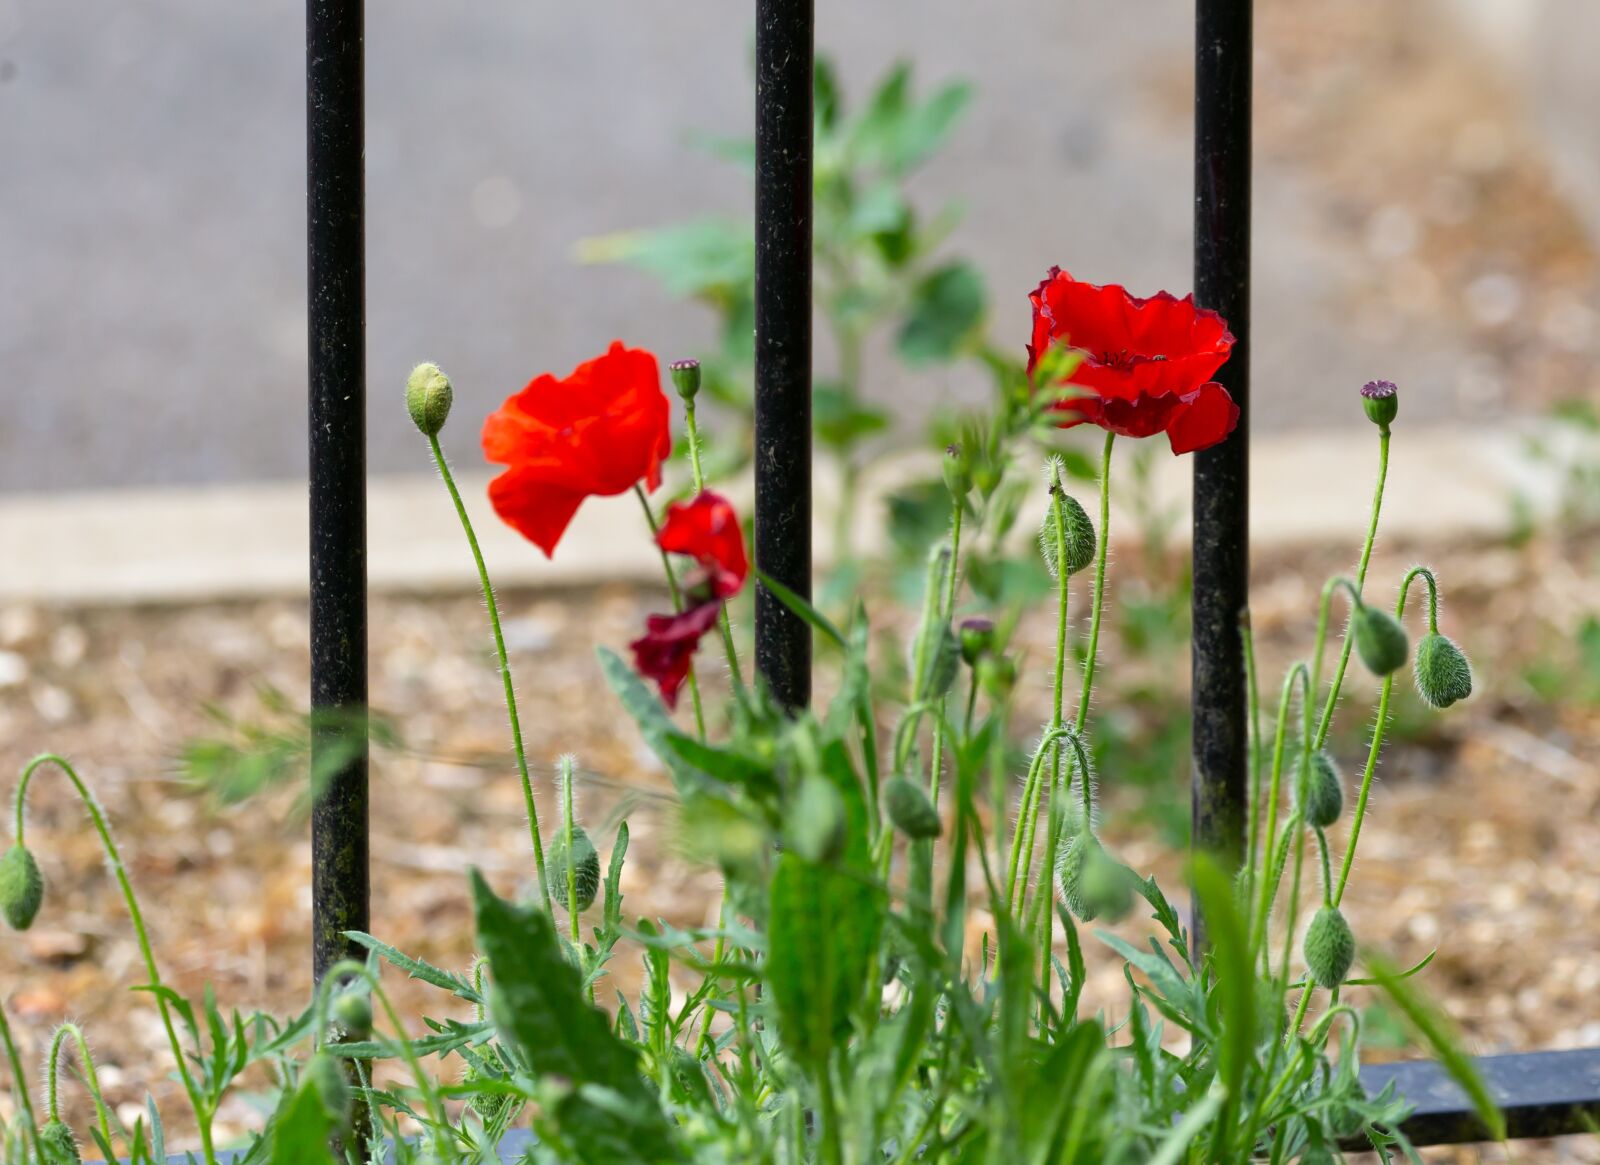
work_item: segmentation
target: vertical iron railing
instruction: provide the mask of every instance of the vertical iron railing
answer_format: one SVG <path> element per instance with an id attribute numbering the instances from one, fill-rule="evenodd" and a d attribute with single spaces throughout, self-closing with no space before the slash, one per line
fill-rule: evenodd
<path id="1" fill-rule="evenodd" d="M 1248 603 L 1251 219 L 1252 0 L 1196 0 L 1194 167 L 1194 284 L 1197 303 L 1220 313 L 1228 322 L 1236 343 L 1218 378 L 1241 409 L 1238 427 L 1224 443 L 1195 455 L 1193 478 L 1193 621 L 1192 690 L 1194 772 L 1192 782 L 1193 844 L 1233 869 L 1242 862 L 1246 827 L 1247 696 L 1239 620 Z M 1194 934 L 1197 947 L 1203 940 L 1203 922 L 1196 916 Z"/>
<path id="2" fill-rule="evenodd" d="M 758 569 L 807 599 L 811 592 L 812 471 L 811 464 L 813 99 L 814 0 L 758 0 L 756 49 L 755 556 Z M 798 708 L 810 701 L 811 631 L 764 586 L 757 585 L 755 615 L 756 667 L 781 705 Z"/>
<path id="3" fill-rule="evenodd" d="M 323 782 L 312 811 L 313 891 L 313 965 L 316 978 L 353 950 L 343 932 L 369 929 L 368 802 L 365 714 L 367 699 L 363 93 L 363 0 L 307 0 L 307 138 L 308 340 L 312 770 Z M 333 773 L 325 773 L 330 755 L 345 757 Z"/>

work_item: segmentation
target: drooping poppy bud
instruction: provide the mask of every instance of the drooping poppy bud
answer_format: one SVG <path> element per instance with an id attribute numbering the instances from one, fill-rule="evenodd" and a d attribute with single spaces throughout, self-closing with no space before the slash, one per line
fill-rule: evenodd
<path id="1" fill-rule="evenodd" d="M 453 390 L 450 380 L 436 364 L 422 363 L 415 367 L 408 378 L 406 396 L 408 412 L 417 428 L 426 436 L 435 437 L 445 425 L 453 403 Z"/>
<path id="2" fill-rule="evenodd" d="M 925 792 L 917 783 L 903 776 L 895 776 L 883 788 L 884 802 L 890 821 L 910 838 L 920 840 L 930 839 L 939 836 L 942 827 L 938 814 Z"/>
<path id="3" fill-rule="evenodd" d="M 58 1118 L 52 1118 L 38 1128 L 38 1139 L 44 1165 L 81 1165 L 81 1156 L 77 1143 L 69 1127 Z"/>
<path id="4" fill-rule="evenodd" d="M 373 1016 L 371 1001 L 364 987 L 359 986 L 344 990 L 335 995 L 331 1005 L 331 1017 L 338 1026 L 343 1029 L 349 1039 L 364 1040 L 370 1036 L 372 1030 Z"/>
<path id="5" fill-rule="evenodd" d="M 1360 391 L 1365 412 L 1371 421 L 1384 431 L 1396 419 L 1398 407 L 1397 387 L 1393 382 L 1386 380 L 1376 380 L 1366 383 Z"/>
<path id="6" fill-rule="evenodd" d="M 572 870 L 577 912 L 589 909 L 597 895 L 601 876 L 598 854 L 589 836 L 581 826 L 573 825 L 570 858 L 565 830 L 557 828 L 553 843 L 546 856 L 546 868 L 551 895 L 562 908 L 571 911 L 568 896 L 568 869 Z"/>
<path id="7" fill-rule="evenodd" d="M 1099 914 L 1098 903 L 1085 892 L 1085 878 L 1095 850 L 1099 849 L 1099 844 L 1092 834 L 1085 832 L 1063 840 L 1059 848 L 1055 872 L 1056 889 L 1061 899 L 1072 913 L 1082 922 L 1092 922 Z"/>
<path id="8" fill-rule="evenodd" d="M 1318 911 L 1306 933 L 1303 950 L 1307 965 L 1315 981 L 1325 988 L 1332 989 L 1342 984 L 1354 960 L 1355 942 L 1350 926 L 1338 908 L 1325 906 Z"/>
<path id="9" fill-rule="evenodd" d="M 1096 533 L 1088 514 L 1076 499 L 1058 487 L 1051 487 L 1061 505 L 1065 539 L 1066 572 L 1069 576 L 1084 569 L 1094 561 L 1096 549 Z M 1046 512 L 1039 534 L 1040 549 L 1046 565 L 1052 577 L 1058 577 L 1056 515 L 1053 504 Z"/>
<path id="10" fill-rule="evenodd" d="M 972 617 L 963 620 L 959 626 L 959 639 L 962 660 L 970 667 L 974 667 L 980 658 L 990 652 L 995 644 L 996 628 L 993 620 L 982 617 Z"/>
<path id="11" fill-rule="evenodd" d="M 847 836 L 847 818 L 842 796 L 833 784 L 822 776 L 808 775 L 800 783 L 785 821 L 784 836 L 787 846 L 809 862 L 821 863 L 835 861 L 843 851 Z"/>
<path id="12" fill-rule="evenodd" d="M 21 845 L 13 845 L 0 860 L 0 908 L 9 926 L 20 931 L 30 928 L 42 905 L 44 890 L 43 878 L 37 863 L 30 851 Z"/>
<path id="13" fill-rule="evenodd" d="M 935 640 L 931 647 L 926 697 L 937 698 L 948 693 L 956 680 L 962 658 L 962 647 L 947 623 L 942 625 L 934 632 Z"/>
<path id="14" fill-rule="evenodd" d="M 1307 824 L 1320 828 L 1326 828 L 1339 818 L 1343 805 L 1343 786 L 1336 764 L 1326 750 L 1320 749 L 1310 754 L 1310 772 L 1299 774 L 1304 782 L 1303 816 Z"/>
<path id="15" fill-rule="evenodd" d="M 1430 632 L 1419 640 L 1413 666 L 1416 689 L 1424 701 L 1434 708 L 1442 709 L 1468 697 L 1472 690 L 1472 678 L 1470 666 L 1464 655 L 1454 642 L 1437 632 Z"/>
<path id="16" fill-rule="evenodd" d="M 1078 885 L 1079 895 L 1085 905 L 1093 911 L 1094 915 L 1114 922 L 1124 917 L 1132 907 L 1134 898 L 1133 880 L 1134 876 L 1128 868 L 1114 858 L 1097 841 L 1086 850 Z"/>
<path id="17" fill-rule="evenodd" d="M 700 361 L 691 358 L 672 362 L 669 366 L 669 375 L 680 398 L 687 403 L 693 403 L 700 389 L 702 377 Z"/>
<path id="18" fill-rule="evenodd" d="M 1399 621 L 1392 615 L 1375 607 L 1363 605 L 1356 613 L 1354 630 L 1356 646 L 1364 664 L 1373 674 L 1381 677 L 1389 675 L 1405 664 L 1408 652 L 1408 639 Z"/>

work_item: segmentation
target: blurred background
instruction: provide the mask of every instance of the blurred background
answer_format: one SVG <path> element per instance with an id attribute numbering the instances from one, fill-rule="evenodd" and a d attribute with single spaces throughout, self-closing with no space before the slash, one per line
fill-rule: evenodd
<path id="1" fill-rule="evenodd" d="M 1256 625 L 1269 675 L 1305 649 L 1321 580 L 1353 562 L 1365 522 L 1376 444 L 1353 394 L 1375 376 L 1402 385 L 1388 528 L 1373 569 L 1385 589 L 1418 558 L 1441 570 L 1446 628 L 1475 658 L 1480 694 L 1443 718 L 1403 701 L 1349 902 L 1357 933 L 1408 962 L 1441 948 L 1426 980 L 1482 1051 L 1600 1044 L 1600 950 L 1586 921 L 1600 909 L 1600 73 L 1600 7 L 1591 0 L 1257 0 L 1254 352 Z M 109 806 L 178 987 L 280 1012 L 297 1008 L 309 981 L 309 852 L 304 823 L 305 334 L 303 8 L 295 2 L 0 0 L 0 774 L 46 747 L 70 752 Z M 579 751 L 591 823 L 630 814 L 629 910 L 699 921 L 716 881 L 675 854 L 660 774 L 602 696 L 591 647 L 624 644 L 660 598 L 635 513 L 589 503 L 555 564 L 496 526 L 483 505 L 479 419 L 539 371 L 565 372 L 613 339 L 706 360 L 734 476 L 745 400 L 752 24 L 747 4 L 601 0 L 461 5 L 385 0 L 368 11 L 367 189 L 374 706 L 389 727 L 374 765 L 374 927 L 404 949 L 454 967 L 470 957 L 463 869 L 476 862 L 506 888 L 531 876 L 487 638 L 459 530 L 399 398 L 412 364 L 437 360 L 456 382 L 455 417 L 443 433 L 507 594 L 508 636 L 537 756 Z M 927 447 L 941 411 L 989 399 L 996 361 L 1021 359 L 1030 292 L 1050 264 L 1143 293 L 1191 286 L 1192 3 L 1181 0 L 818 0 L 818 55 L 831 64 L 818 166 L 840 182 L 820 192 L 818 399 L 824 489 L 856 491 L 839 536 L 818 539 L 841 595 L 871 558 L 890 636 L 925 513 L 913 481 L 872 479 L 886 452 Z M 1125 860 L 1174 880 L 1187 817 L 1187 462 L 1130 443 L 1121 451 L 1112 674 L 1096 742 Z M 33 1055 L 69 1013 L 96 1035 L 107 1092 L 135 1109 L 160 1075 L 160 1027 L 124 985 L 135 951 L 65 787 L 38 786 L 31 818 L 53 897 L 35 930 L 0 950 L 0 996 Z M 1358 692 L 1334 740 L 1352 758 L 1361 750 L 1372 693 Z M 1405 1032 L 1379 1009 L 1366 1030 L 1405 1054 Z M 1600 1160 L 1572 1141 L 1528 1160 Z M 1049 619 L 1017 634 L 1044 659 Z M 1043 709 L 1043 682 L 1022 697 L 1021 721 Z M 223 1115 L 239 1130 L 258 1119 L 243 1102 Z M 1105 999 L 1123 986 L 1108 962 Z"/>

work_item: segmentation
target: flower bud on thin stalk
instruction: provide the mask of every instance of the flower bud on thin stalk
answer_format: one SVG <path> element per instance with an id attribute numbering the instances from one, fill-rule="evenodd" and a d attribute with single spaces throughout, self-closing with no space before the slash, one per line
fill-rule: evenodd
<path id="1" fill-rule="evenodd" d="M 415 367 L 408 378 L 406 389 L 407 408 L 412 420 L 421 433 L 431 438 L 437 436 L 447 421 L 453 402 L 453 388 L 449 379 L 437 365 L 423 362 Z"/>

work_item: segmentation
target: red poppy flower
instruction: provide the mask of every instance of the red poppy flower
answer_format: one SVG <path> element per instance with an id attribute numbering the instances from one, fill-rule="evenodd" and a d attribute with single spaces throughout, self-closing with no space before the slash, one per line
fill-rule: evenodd
<path id="1" fill-rule="evenodd" d="M 720 600 L 713 599 L 674 615 L 653 614 L 647 617 L 646 635 L 629 644 L 634 654 L 636 670 L 642 675 L 657 682 L 664 702 L 668 708 L 675 708 L 679 690 L 688 674 L 692 658 L 702 638 L 715 625 L 722 605 Z"/>
<path id="2" fill-rule="evenodd" d="M 1122 435 L 1141 438 L 1165 431 L 1176 454 L 1206 448 L 1223 440 L 1236 426 L 1240 411 L 1224 388 L 1210 379 L 1230 355 L 1234 340 L 1224 320 L 1215 312 L 1195 307 L 1192 295 L 1179 299 L 1164 291 L 1148 298 L 1137 298 L 1118 285 L 1098 286 L 1077 281 L 1055 266 L 1030 297 L 1034 309 L 1028 368 L 1031 375 L 1049 346 L 1057 343 L 1078 353 L 1080 361 L 1064 382 L 1082 393 L 1056 406 L 1065 415 L 1062 428 L 1088 422 Z"/>
<path id="3" fill-rule="evenodd" d="M 644 349 L 629 349 L 616 340 L 604 355 L 581 364 L 565 379 L 540 374 L 487 418 L 481 436 L 486 459 L 509 467 L 491 482 L 488 496 L 501 519 L 527 537 L 550 557 L 584 497 L 621 494 L 642 480 L 650 491 L 659 486 L 661 463 L 670 455 L 669 404 L 661 388 L 657 357 Z"/>
<path id="4" fill-rule="evenodd" d="M 672 503 L 657 537 L 657 543 L 662 550 L 695 558 L 704 571 L 710 594 L 717 599 L 727 599 L 738 592 L 748 575 L 749 569 L 743 537 L 737 515 L 729 502 L 720 495 L 705 490 L 687 503 Z"/>

